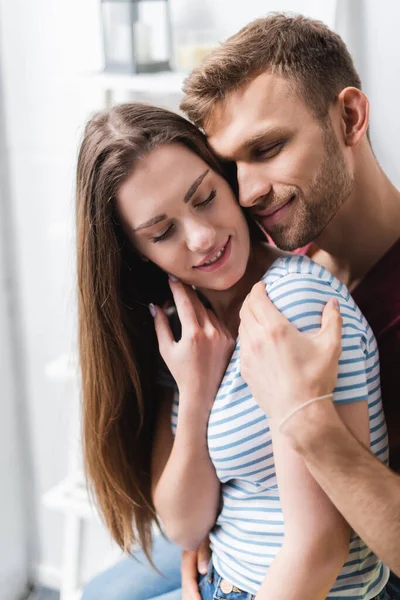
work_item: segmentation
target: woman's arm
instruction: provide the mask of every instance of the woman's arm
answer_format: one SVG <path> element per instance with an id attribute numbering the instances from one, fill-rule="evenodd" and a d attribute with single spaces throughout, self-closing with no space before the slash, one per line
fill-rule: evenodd
<path id="1" fill-rule="evenodd" d="M 153 500 L 168 537 L 183 548 L 190 550 L 197 548 L 202 539 L 206 536 L 214 524 L 219 504 L 220 485 L 208 453 L 206 437 L 207 421 L 201 411 L 182 408 L 180 409 L 175 438 L 172 433 L 171 422 L 172 398 L 166 398 L 161 404 L 154 438 L 152 459 Z M 190 405 L 190 399 L 186 397 L 183 401 Z M 196 406 L 196 401 L 191 404 Z"/>
<path id="2" fill-rule="evenodd" d="M 294 451 L 286 437 L 273 423 L 271 427 L 275 461 L 285 523 L 285 537 L 283 547 L 272 564 L 257 596 L 257 600 L 272 598 L 276 600 L 324 600 L 335 581 L 347 557 L 349 550 L 349 527 L 344 519 L 309 472 L 301 456 Z M 365 444 L 369 444 L 369 422 L 367 401 L 338 406 L 341 417 L 356 437 Z"/>
<path id="3" fill-rule="evenodd" d="M 207 429 L 209 414 L 220 383 L 234 346 L 233 340 L 213 316 L 205 308 L 191 289 L 175 282 L 171 286 L 182 327 L 182 336 L 180 342 L 175 342 L 165 315 L 160 309 L 156 308 L 155 323 L 161 353 L 179 388 L 179 407 L 175 438 L 171 429 L 171 400 L 161 403 L 153 448 L 153 496 L 155 507 L 163 523 L 167 535 L 179 545 L 188 550 L 196 549 L 215 523 L 219 505 L 220 485 L 207 449 Z"/>

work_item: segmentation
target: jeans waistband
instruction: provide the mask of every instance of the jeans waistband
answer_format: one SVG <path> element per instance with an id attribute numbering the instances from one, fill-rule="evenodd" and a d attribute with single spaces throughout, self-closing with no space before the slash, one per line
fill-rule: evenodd
<path id="1" fill-rule="evenodd" d="M 255 595 L 240 589 L 227 579 L 223 578 L 214 567 L 212 559 L 210 561 L 208 571 L 206 576 L 210 584 L 214 584 L 215 588 L 214 598 L 218 598 L 222 600 L 229 597 L 229 600 L 253 600 Z"/>

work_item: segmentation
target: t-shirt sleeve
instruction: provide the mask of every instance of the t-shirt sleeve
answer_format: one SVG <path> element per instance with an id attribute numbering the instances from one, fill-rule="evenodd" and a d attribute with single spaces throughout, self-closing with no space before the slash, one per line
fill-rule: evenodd
<path id="1" fill-rule="evenodd" d="M 340 310 L 343 321 L 342 334 L 342 351 L 339 362 L 338 378 L 334 393 L 334 402 L 343 404 L 368 399 L 367 370 L 368 341 L 366 335 L 363 318 L 361 313 L 351 300 L 348 293 L 342 294 L 337 291 L 325 280 L 320 279 L 314 275 L 288 273 L 266 285 L 269 297 L 278 309 L 302 332 L 309 332 L 320 328 L 323 309 L 330 298 L 336 297 L 340 304 Z"/>

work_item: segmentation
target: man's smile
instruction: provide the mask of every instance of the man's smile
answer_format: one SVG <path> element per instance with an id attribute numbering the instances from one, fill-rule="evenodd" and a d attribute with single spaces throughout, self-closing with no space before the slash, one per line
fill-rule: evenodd
<path id="1" fill-rule="evenodd" d="M 271 206 L 264 210 L 255 212 L 254 216 L 266 228 L 277 223 L 283 219 L 289 211 L 293 204 L 296 199 L 296 194 L 292 194 L 291 196 L 278 204 L 274 206 Z"/>

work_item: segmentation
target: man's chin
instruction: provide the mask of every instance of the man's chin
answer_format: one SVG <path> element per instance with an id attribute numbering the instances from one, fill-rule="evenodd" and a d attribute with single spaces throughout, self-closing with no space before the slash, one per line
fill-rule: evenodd
<path id="1" fill-rule="evenodd" d="M 292 236 L 285 234 L 286 232 L 276 232 L 267 231 L 268 236 L 278 248 L 284 251 L 292 252 L 300 248 L 307 246 L 312 241 L 309 236 L 304 236 L 298 235 Z"/>

